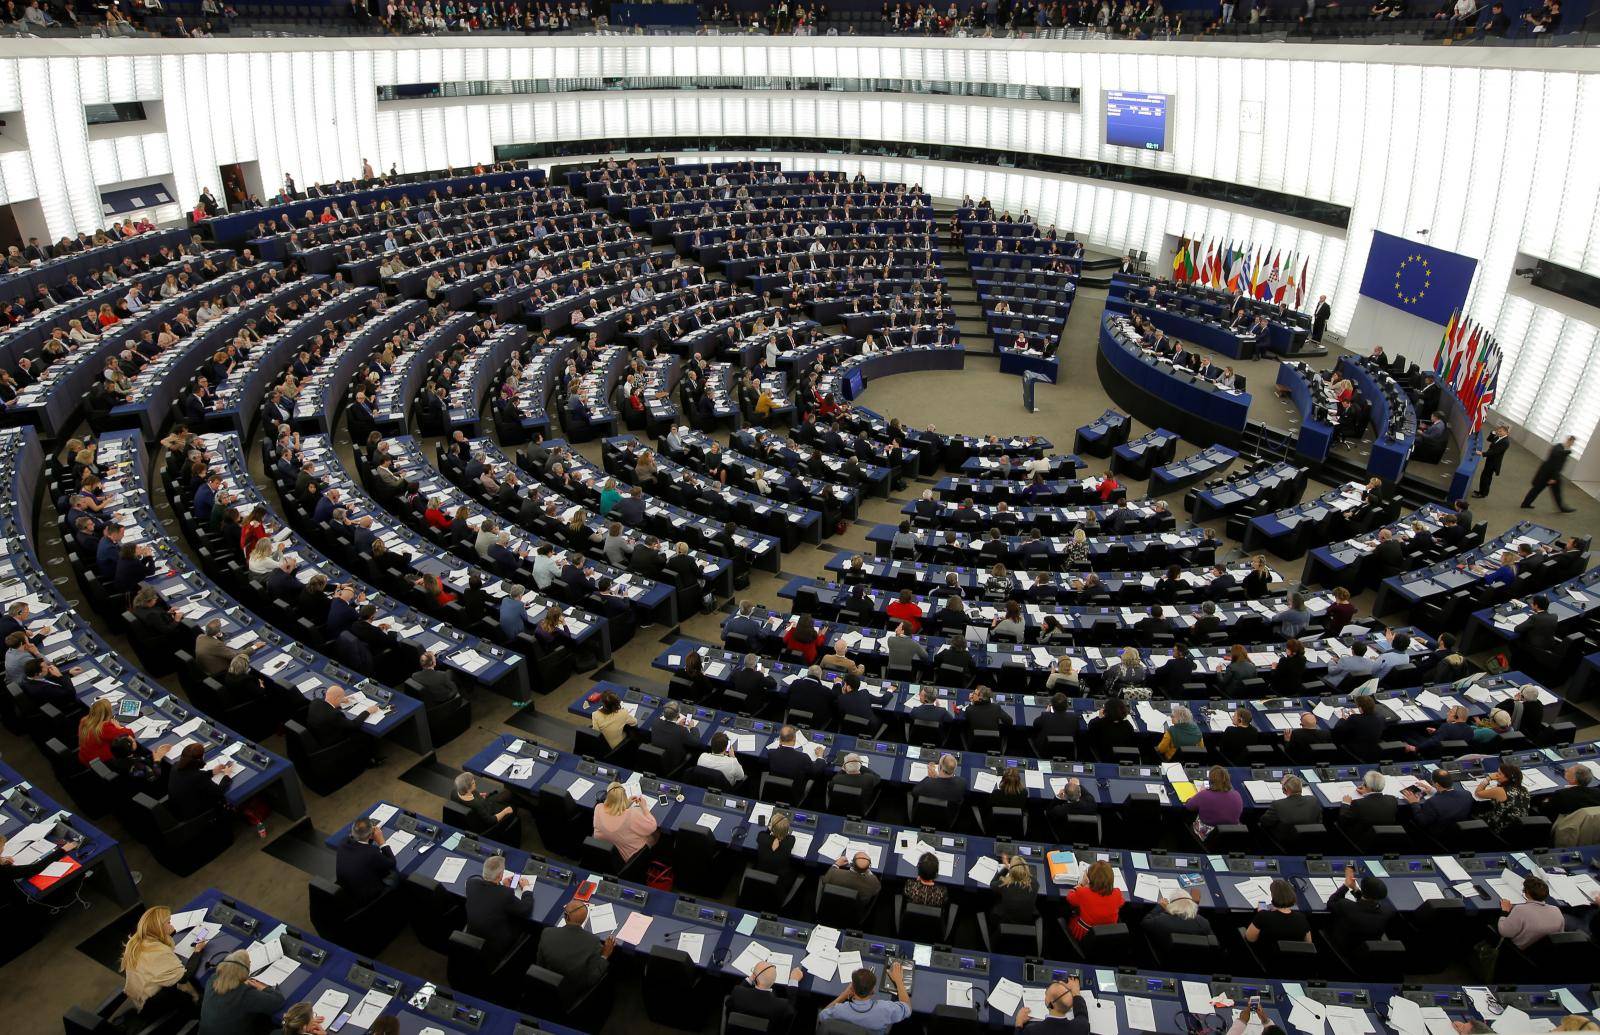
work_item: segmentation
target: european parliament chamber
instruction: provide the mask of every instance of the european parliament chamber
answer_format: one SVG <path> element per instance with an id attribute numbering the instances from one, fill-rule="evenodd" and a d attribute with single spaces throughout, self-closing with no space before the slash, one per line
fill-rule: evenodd
<path id="1" fill-rule="evenodd" d="M 1600 567 L 1590 565 L 1600 492 L 1600 190 L 1582 150 L 1600 128 L 1600 78 L 1578 10 L 1448 4 L 1439 15 L 1242 6 L 906 5 L 484 5 L 84 4 L 29 2 L 0 43 L 0 627 L 0 1030 L 78 1035 L 524 1035 L 587 1032 L 1355 1035 L 1600 1031 Z"/>

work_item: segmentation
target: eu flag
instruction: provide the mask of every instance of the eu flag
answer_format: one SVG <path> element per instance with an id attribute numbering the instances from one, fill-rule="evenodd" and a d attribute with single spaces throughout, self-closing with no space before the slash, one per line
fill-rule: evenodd
<path id="1" fill-rule="evenodd" d="M 1478 261 L 1471 257 L 1420 244 L 1375 230 L 1359 293 L 1439 325 L 1447 324 L 1452 313 L 1461 308 L 1466 298 Z"/>

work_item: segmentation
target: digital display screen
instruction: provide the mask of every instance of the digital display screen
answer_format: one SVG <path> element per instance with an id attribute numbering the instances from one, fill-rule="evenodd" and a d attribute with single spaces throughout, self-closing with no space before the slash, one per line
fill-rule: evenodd
<path id="1" fill-rule="evenodd" d="M 1160 94 L 1107 91 L 1105 95 L 1105 141 L 1106 145 L 1137 148 L 1142 150 L 1163 151 L 1167 149 L 1169 96 Z"/>

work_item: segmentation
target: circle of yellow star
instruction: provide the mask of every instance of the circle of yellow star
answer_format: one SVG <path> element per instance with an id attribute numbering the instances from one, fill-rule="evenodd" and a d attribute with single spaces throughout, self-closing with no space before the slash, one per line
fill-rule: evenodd
<path id="1" fill-rule="evenodd" d="M 1402 260 L 1396 270 L 1394 286 L 1397 300 L 1409 305 L 1415 304 L 1423 297 L 1431 286 L 1431 266 L 1426 258 L 1420 254 L 1413 253 Z M 1414 262 L 1420 264 L 1423 280 L 1422 287 L 1413 294 L 1406 294 L 1401 287 L 1402 280 L 1406 270 Z"/>

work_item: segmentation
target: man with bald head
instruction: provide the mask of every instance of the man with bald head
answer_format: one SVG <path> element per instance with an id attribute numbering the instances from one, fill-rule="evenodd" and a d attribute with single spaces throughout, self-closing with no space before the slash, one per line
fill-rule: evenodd
<path id="1" fill-rule="evenodd" d="M 954 755 L 946 753 L 940 756 L 937 762 L 928 763 L 926 769 L 927 775 L 913 787 L 913 796 L 918 800 L 930 800 L 943 801 L 959 806 L 964 800 L 967 785 L 960 774 L 959 762 Z"/>
<path id="2" fill-rule="evenodd" d="M 833 867 L 823 874 L 822 883 L 839 886 L 854 892 L 863 899 L 876 895 L 881 887 L 881 880 L 871 871 L 872 861 L 870 856 L 864 849 L 858 848 L 847 857 L 843 854 L 837 858 Z"/>
<path id="3" fill-rule="evenodd" d="M 787 988 L 798 983 L 806 974 L 797 966 L 790 971 L 788 985 L 778 984 L 778 966 L 768 961 L 762 961 L 754 967 L 748 979 L 735 985 L 729 996 L 730 1012 L 765 1018 L 771 1031 L 786 1031 L 794 1017 L 794 1005 L 789 998 Z"/>
<path id="4" fill-rule="evenodd" d="M 562 975 L 561 995 L 566 1005 L 571 1005 L 601 982 L 608 972 L 610 957 L 615 947 L 615 937 L 600 938 L 584 928 L 589 910 L 584 902 L 574 899 L 563 907 L 563 924 L 546 929 L 540 938 L 536 961 L 538 965 Z"/>
<path id="5" fill-rule="evenodd" d="M 1024 1006 L 1018 1010 L 1015 1020 L 1015 1026 L 1020 1029 L 1034 1021 L 1034 1026 L 1027 1030 L 1034 1033 L 1042 1032 L 1048 1035 L 1088 1035 L 1090 1028 L 1089 1009 L 1082 995 L 1078 977 L 1071 977 L 1066 982 L 1056 981 L 1047 986 L 1044 999 L 1046 1010 L 1045 1016 L 1034 1019 L 1031 1010 Z"/>

